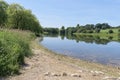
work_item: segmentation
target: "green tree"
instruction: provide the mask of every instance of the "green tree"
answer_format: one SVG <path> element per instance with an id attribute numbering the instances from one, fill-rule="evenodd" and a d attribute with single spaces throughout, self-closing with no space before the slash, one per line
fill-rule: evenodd
<path id="1" fill-rule="evenodd" d="M 96 33 L 100 33 L 100 29 L 98 28 L 96 28 L 95 31 Z"/>
<path id="2" fill-rule="evenodd" d="M 86 24 L 85 27 L 85 29 L 90 30 L 94 29 L 94 25 L 92 24 Z"/>
<path id="3" fill-rule="evenodd" d="M 7 15 L 6 10 L 8 6 L 8 4 L 4 1 L 0 0 L 0 25 L 1 27 L 5 26 L 5 23 L 7 19 Z"/>
<path id="4" fill-rule="evenodd" d="M 13 4 L 9 5 L 9 6 L 7 10 L 8 18 L 7 26 L 10 28 L 17 29 L 25 30 L 29 30 L 33 32 L 35 32 L 36 35 L 40 34 L 41 32 L 42 34 L 42 28 L 40 24 L 39 23 L 39 22 L 35 16 L 35 14 L 34 16 L 30 10 L 27 10 L 23 7 L 18 4 Z"/>
<path id="5" fill-rule="evenodd" d="M 21 18 L 21 14 L 22 16 L 21 11 L 25 10 L 24 9 L 24 8 L 18 4 L 13 4 L 9 5 L 9 6 L 7 10 L 8 20 L 7 19 L 8 23 L 7 21 L 7 27 L 13 28 L 17 29 L 19 26 Z"/>
<path id="6" fill-rule="evenodd" d="M 97 28 L 101 29 L 102 28 L 102 24 L 98 23 L 95 25 L 95 30 Z"/>
<path id="7" fill-rule="evenodd" d="M 118 29 L 118 32 L 120 32 L 120 29 Z"/>
<path id="8" fill-rule="evenodd" d="M 60 35 L 65 35 L 65 27 L 63 25 L 60 30 Z"/>
<path id="9" fill-rule="evenodd" d="M 77 32 L 77 29 L 74 27 L 68 27 L 66 30 L 66 34 L 72 34 Z"/>
<path id="10" fill-rule="evenodd" d="M 109 29 L 111 26 L 107 23 L 103 23 L 102 25 L 102 29 Z"/>
<path id="11" fill-rule="evenodd" d="M 57 28 L 45 28 L 43 29 L 45 33 L 46 32 L 48 34 L 59 34 L 59 29 Z"/>
<path id="12" fill-rule="evenodd" d="M 115 32 L 113 30 L 109 30 L 108 33 L 110 33 L 110 34 Z"/>

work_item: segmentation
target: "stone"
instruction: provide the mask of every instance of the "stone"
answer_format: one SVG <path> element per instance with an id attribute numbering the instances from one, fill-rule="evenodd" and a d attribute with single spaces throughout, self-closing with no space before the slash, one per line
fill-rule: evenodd
<path id="1" fill-rule="evenodd" d="M 92 73 L 94 73 L 94 71 L 89 71 Z"/>
<path id="2" fill-rule="evenodd" d="M 100 74 L 104 75 L 104 72 L 100 71 L 95 71 L 96 74 Z"/>
<path id="3" fill-rule="evenodd" d="M 79 74 L 71 74 L 72 77 L 81 77 L 81 75 Z"/>
<path id="4" fill-rule="evenodd" d="M 67 76 L 67 73 L 63 72 L 62 76 Z"/>
<path id="5" fill-rule="evenodd" d="M 53 73 L 52 76 L 61 76 L 61 74 L 59 74 Z"/>
<path id="6" fill-rule="evenodd" d="M 81 73 L 84 71 L 82 70 L 77 71 Z"/>
<path id="7" fill-rule="evenodd" d="M 47 72 L 43 75 L 46 76 L 48 76 L 52 73 L 48 72 Z"/>
<path id="8" fill-rule="evenodd" d="M 103 78 L 103 80 L 120 80 L 119 78 L 114 78 L 110 77 L 106 76 L 108 77 Z"/>
<path id="9" fill-rule="evenodd" d="M 93 74 L 92 76 L 99 76 L 97 74 Z"/>

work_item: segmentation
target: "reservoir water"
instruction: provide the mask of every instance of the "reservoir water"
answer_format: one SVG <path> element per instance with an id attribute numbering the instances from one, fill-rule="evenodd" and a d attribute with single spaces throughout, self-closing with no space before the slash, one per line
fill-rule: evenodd
<path id="1" fill-rule="evenodd" d="M 114 40 L 114 38 L 110 38 L 110 37 L 106 39 L 105 37 L 105 39 L 98 37 L 100 36 L 95 37 L 91 36 L 75 36 L 69 37 L 61 36 L 63 37 L 58 36 L 54 37 L 47 36 L 42 38 L 44 39 L 41 42 L 40 40 L 40 44 L 42 44 L 42 45 L 50 50 L 51 50 L 59 54 L 61 54 L 69 56 L 76 58 L 83 59 L 81 60 L 86 60 L 91 62 L 95 62 L 107 65 L 120 66 L 120 41 L 118 40 Z"/>

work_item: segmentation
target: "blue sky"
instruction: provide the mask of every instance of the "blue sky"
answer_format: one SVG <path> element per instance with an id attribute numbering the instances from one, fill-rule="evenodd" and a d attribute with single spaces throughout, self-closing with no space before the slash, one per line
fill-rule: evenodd
<path id="1" fill-rule="evenodd" d="M 65 27 L 76 26 L 78 24 L 82 25 L 89 24 L 104 23 L 102 22 L 108 23 L 113 26 L 115 26 L 120 25 L 120 0 L 4 0 L 7 1 L 9 3 L 18 3 L 25 7 L 27 9 L 29 9 L 33 11 L 33 14 L 35 14 L 39 20 L 41 25 L 45 27 L 56 27 L 67 26 Z"/>

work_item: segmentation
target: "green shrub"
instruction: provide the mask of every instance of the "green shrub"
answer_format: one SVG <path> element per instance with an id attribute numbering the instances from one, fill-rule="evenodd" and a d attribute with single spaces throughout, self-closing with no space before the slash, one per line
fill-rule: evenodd
<path id="1" fill-rule="evenodd" d="M 93 33 L 93 30 L 88 30 L 87 33 Z"/>
<path id="2" fill-rule="evenodd" d="M 110 34 L 115 32 L 112 31 L 114 30 L 109 30 L 108 33 L 110 33 Z"/>
<path id="3" fill-rule="evenodd" d="M 120 29 L 118 29 L 118 32 L 120 32 Z"/>
<path id="4" fill-rule="evenodd" d="M 20 68 L 20 65 L 24 64 L 24 58 L 25 56 L 29 56 L 31 53 L 30 46 L 29 46 L 31 35 L 30 37 L 30 33 L 27 33 L 19 31 L 15 31 L 3 30 L 4 31 L 0 31 L 0 76 L 12 75 L 18 73 Z"/>
<path id="5" fill-rule="evenodd" d="M 98 28 L 96 29 L 95 30 L 96 33 L 100 33 L 100 29 Z"/>

